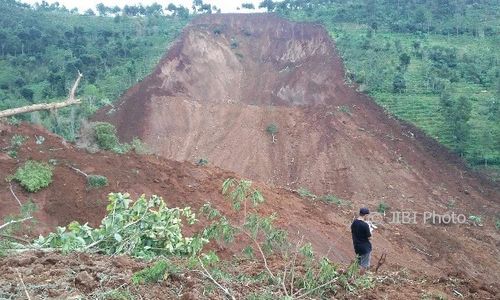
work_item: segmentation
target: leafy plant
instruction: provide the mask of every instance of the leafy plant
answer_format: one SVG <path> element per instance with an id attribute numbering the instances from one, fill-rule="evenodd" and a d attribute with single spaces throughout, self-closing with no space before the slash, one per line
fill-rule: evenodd
<path id="1" fill-rule="evenodd" d="M 474 215 L 470 215 L 468 219 L 471 221 L 474 226 L 483 226 L 482 221 L 482 217 L 480 216 Z"/>
<path id="2" fill-rule="evenodd" d="M 135 137 L 136 138 L 133 138 L 129 146 L 131 150 L 133 150 L 136 154 L 140 155 L 149 154 L 150 152 L 150 150 L 148 148 L 139 138 Z"/>
<path id="3" fill-rule="evenodd" d="M 158 282 L 164 279 L 167 274 L 166 274 L 169 263 L 167 260 L 160 260 L 152 265 L 152 266 L 144 269 L 133 274 L 132 279 L 132 283 L 138 285 L 136 284 L 154 283 Z"/>
<path id="4" fill-rule="evenodd" d="M 120 146 L 118 138 L 116 135 L 117 132 L 115 126 L 109 123 L 105 122 L 101 122 L 96 124 L 94 128 L 95 138 L 97 143 L 101 149 L 106 150 L 115 150 Z"/>
<path id="5" fill-rule="evenodd" d="M 306 188 L 304 187 L 300 187 L 297 192 L 298 192 L 299 196 L 303 198 L 309 198 L 313 200 L 314 200 L 318 197 L 315 195 Z"/>
<path id="6" fill-rule="evenodd" d="M 390 209 L 389 205 L 383 202 L 379 203 L 379 204 L 377 208 L 377 212 L 380 212 L 378 213 L 384 214 Z"/>
<path id="7" fill-rule="evenodd" d="M 271 123 L 266 127 L 266 131 L 270 134 L 271 134 L 272 138 L 272 142 L 275 143 L 276 141 L 276 135 L 278 132 L 278 127 L 275 123 Z"/>
<path id="8" fill-rule="evenodd" d="M 497 230 L 500 230 L 500 218 L 497 217 L 496 219 L 495 226 Z"/>
<path id="9" fill-rule="evenodd" d="M 337 206 L 350 205 L 350 203 L 349 202 L 338 197 L 334 195 L 329 194 L 321 197 L 320 199 L 325 202 L 330 203 L 336 204 Z"/>
<path id="10" fill-rule="evenodd" d="M 255 206 L 263 202 L 264 202 L 264 198 L 259 190 L 251 188 L 252 182 L 249 180 L 242 179 L 238 181 L 233 178 L 228 178 L 223 182 L 222 189 L 222 194 L 227 196 L 231 199 L 233 206 L 234 210 L 240 210 L 242 203 L 244 210 L 244 214 L 245 220 L 247 213 L 247 202 L 251 202 Z"/>
<path id="11" fill-rule="evenodd" d="M 302 243 L 302 240 L 294 246 L 288 241 L 286 232 L 273 226 L 277 215 L 263 216 L 253 213 L 243 216 L 242 224 L 235 224 L 208 203 L 202 207 L 201 212 L 212 223 L 203 231 L 203 237 L 210 239 L 214 238 L 227 243 L 235 241 L 237 236 L 240 242 L 245 236 L 251 243 L 244 248 L 243 253 L 250 259 L 260 259 L 264 266 L 263 272 L 258 275 L 275 297 L 286 299 L 311 298 L 328 298 L 336 293 L 338 289 L 343 288 L 351 292 L 360 289 L 373 287 L 374 282 L 372 277 L 358 275 L 358 267 L 356 263 L 350 266 L 347 272 L 340 273 L 337 267 L 326 258 L 317 258 L 314 254 L 311 243 Z M 208 261 L 205 257 L 199 258 L 199 264 L 203 269 L 202 274 L 209 278 L 230 298 L 235 299 L 229 287 L 225 287 L 215 280 L 214 277 L 224 282 L 232 282 L 231 276 L 227 276 L 215 266 L 208 268 L 209 261 L 217 261 L 216 256 Z M 223 192 L 234 204 L 235 198 L 240 199 L 245 197 L 236 195 L 248 195 L 244 191 L 252 190 L 248 180 L 240 180 L 241 186 L 237 186 L 235 179 L 227 179 L 223 185 Z M 272 267 L 268 264 L 267 257 L 270 253 L 286 262 L 284 266 L 278 267 Z M 259 295 L 253 294 L 251 299 L 261 299 Z M 241 199 L 237 203 L 243 203 Z M 238 211 L 240 207 L 234 207 Z M 242 278 L 241 273 L 238 278 Z"/>
<path id="12" fill-rule="evenodd" d="M 87 178 L 87 186 L 91 188 L 98 188 L 103 187 L 108 185 L 108 181 L 107 177 L 100 175 L 88 175 Z"/>
<path id="13" fill-rule="evenodd" d="M 52 181 L 52 174 L 53 167 L 43 162 L 29 160 L 22 166 L 18 168 L 13 178 L 21 184 L 27 191 L 32 192 L 36 192 L 48 186 Z"/>
<path id="14" fill-rule="evenodd" d="M 345 105 L 341 105 L 337 107 L 337 110 L 343 113 L 345 113 L 349 115 L 352 115 L 351 111 L 349 107 Z"/>
<path id="15" fill-rule="evenodd" d="M 199 252 L 208 240 L 200 237 L 184 237 L 182 233 L 182 219 L 185 219 L 190 226 L 197 221 L 195 215 L 190 208 L 168 208 L 162 198 L 154 195 L 148 199 L 143 195 L 133 203 L 129 194 L 111 193 L 108 198 L 107 214 L 98 228 L 92 228 L 86 224 L 81 225 L 77 222 L 72 222 L 66 227 L 58 227 L 56 232 L 51 233 L 45 237 L 41 236 L 35 243 L 38 247 L 47 247 L 60 249 L 64 252 L 77 251 L 99 251 L 109 254 L 128 254 L 135 257 L 153 257 L 159 255 L 193 255 Z"/>
<path id="16" fill-rule="evenodd" d="M 28 138 L 28 137 L 21 135 L 16 134 L 12 136 L 10 142 L 11 148 L 13 148 L 17 150 Z"/>
<path id="17" fill-rule="evenodd" d="M 21 135 L 16 134 L 12 136 L 10 142 L 10 147 L 6 148 L 7 150 L 8 148 L 7 153 L 8 155 L 13 158 L 17 158 L 18 151 L 22 145 L 28 138 L 28 137 Z"/>
<path id="18" fill-rule="evenodd" d="M 208 160 L 204 158 L 200 158 L 196 163 L 197 166 L 206 166 L 208 164 Z"/>

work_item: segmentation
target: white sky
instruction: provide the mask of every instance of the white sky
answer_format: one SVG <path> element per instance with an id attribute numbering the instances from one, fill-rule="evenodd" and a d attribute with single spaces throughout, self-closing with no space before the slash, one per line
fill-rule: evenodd
<path id="1" fill-rule="evenodd" d="M 50 3 L 58 2 L 62 5 L 69 9 L 77 7 L 81 13 L 91 7 L 96 12 L 95 8 L 98 3 L 102 3 L 108 6 L 113 6 L 117 5 L 122 8 L 126 5 L 130 5 L 141 4 L 145 6 L 156 2 L 160 4 L 165 8 L 169 3 L 180 4 L 190 9 L 192 5 L 192 0 L 83 0 L 44 0 Z M 257 9 L 257 7 L 261 0 L 205 0 L 202 2 L 215 5 L 225 13 L 235 12 L 251 12 L 255 10 L 248 10 L 244 9 L 237 11 L 235 7 L 241 6 L 242 3 L 253 3 Z M 22 2 L 27 3 L 32 5 L 39 1 L 39 3 L 43 0 L 19 0 Z"/>

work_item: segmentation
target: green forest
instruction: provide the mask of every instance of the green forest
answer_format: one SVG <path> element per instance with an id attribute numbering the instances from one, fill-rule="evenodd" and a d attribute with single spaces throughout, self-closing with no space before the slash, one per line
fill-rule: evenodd
<path id="1" fill-rule="evenodd" d="M 391 114 L 416 126 L 466 159 L 472 166 L 485 168 L 497 174 L 500 166 L 500 74 L 499 60 L 500 32 L 500 2 L 493 0 L 415 0 L 411 1 L 389 0 L 364 0 L 360 1 L 318 0 L 308 1 L 286 0 L 281 2 L 263 1 L 260 6 L 293 20 L 320 22 L 325 26 L 334 40 L 346 67 L 346 81 L 356 84 L 360 90 L 368 94 Z"/>
<path id="2" fill-rule="evenodd" d="M 496 0 L 310 0 L 290 0 L 280 1 L 264 0 L 259 7 L 296 21 L 321 22 L 334 40 L 346 66 L 346 81 L 371 96 L 392 115 L 412 123 L 466 159 L 471 166 L 486 169 L 497 174 L 500 169 L 500 75 L 498 47 L 500 43 L 500 2 Z M 107 7 L 99 3 L 94 11 L 90 9 L 84 12 L 45 2 L 31 6 L 12 0 L 0 1 L 0 110 L 36 103 L 59 101 L 66 97 L 79 69 L 85 76 L 79 90 L 83 102 L 83 106 L 63 109 L 56 112 L 37 112 L 25 115 L 21 119 L 41 124 L 71 141 L 76 138 L 80 120 L 90 115 L 102 106 L 111 105 L 124 91 L 149 73 L 172 42 L 194 14 L 221 12 L 217 7 L 195 0 L 191 10 L 171 4 L 164 7 L 158 4 L 143 6 Z M 252 12 L 254 7 L 251 3 L 244 3 L 241 12 Z"/>

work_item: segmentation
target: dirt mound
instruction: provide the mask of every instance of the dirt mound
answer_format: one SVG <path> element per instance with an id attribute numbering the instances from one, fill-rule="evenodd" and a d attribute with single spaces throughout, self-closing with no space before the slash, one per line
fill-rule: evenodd
<path id="1" fill-rule="evenodd" d="M 381 236 L 373 240 L 378 252 L 389 251 L 406 259 L 404 263 L 407 267 L 433 273 L 457 268 L 473 276 L 498 280 L 500 265 L 498 247 L 500 239 L 494 223 L 499 213 L 499 186 L 482 179 L 468 170 L 460 159 L 412 126 L 396 120 L 387 114 L 370 99 L 344 83 L 343 65 L 328 34 L 321 26 L 289 22 L 271 15 L 256 14 L 252 15 L 221 15 L 203 16 L 195 19 L 161 61 L 153 73 L 128 91 L 114 109 L 101 111 L 95 118 L 116 124 L 121 137 L 127 141 L 137 135 L 159 155 L 179 161 L 195 161 L 203 157 L 212 164 L 273 186 L 294 189 L 304 187 L 319 195 L 332 194 L 352 202 L 354 207 L 388 205 L 390 209 L 379 231 Z M 335 209 L 315 208 L 316 204 L 292 208 L 294 201 L 276 202 L 277 210 L 299 209 L 304 212 L 291 215 L 283 214 L 292 227 L 301 225 L 310 238 L 317 241 L 332 234 L 332 227 L 339 226 Z M 424 212 L 434 212 L 438 214 L 452 213 L 481 216 L 485 227 L 423 224 Z M 388 224 L 394 217 L 391 212 L 416 212 L 416 224 Z M 325 216 L 323 226 L 309 228 L 304 222 Z M 271 123 L 278 126 L 275 144 L 266 129 Z M 345 241 L 349 239 L 345 220 L 343 234 L 335 237 Z M 334 250 L 344 253 L 351 247 L 347 245 Z"/>

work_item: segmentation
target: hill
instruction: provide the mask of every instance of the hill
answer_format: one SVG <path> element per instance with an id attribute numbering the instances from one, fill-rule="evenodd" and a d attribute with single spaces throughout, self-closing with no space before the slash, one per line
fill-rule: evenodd
<path id="1" fill-rule="evenodd" d="M 26 125 L 15 127 L 2 124 L 0 129 L 0 149 L 10 149 L 17 135 L 27 139 L 16 150 L 16 160 L 2 153 L 0 157 L 0 178 L 7 178 L 28 160 L 47 162 L 54 166 L 53 182 L 45 189 L 36 193 L 28 193 L 15 182 L 0 181 L 0 193 L 1 217 L 16 213 L 19 208 L 15 196 L 24 204 L 31 202 L 35 204 L 35 226 L 24 232 L 27 238 L 52 231 L 56 226 L 65 225 L 74 220 L 96 226 L 104 215 L 107 193 L 115 191 L 126 191 L 137 197 L 141 193 L 162 195 L 171 207 L 191 206 L 196 210 L 208 201 L 231 218 L 238 220 L 229 202 L 220 192 L 222 181 L 236 174 L 210 166 L 197 166 L 188 162 L 177 162 L 155 156 L 121 155 L 109 152 L 87 153 L 45 130 Z M 375 241 L 375 258 L 386 252 L 388 259 L 375 290 L 368 290 L 360 294 L 376 298 L 404 294 L 410 299 L 420 299 L 424 290 L 429 294 L 454 295 L 454 289 L 470 297 L 483 298 L 498 294 L 498 263 L 495 252 L 498 234 L 488 220 L 481 228 L 470 224 L 454 225 L 432 225 L 428 224 L 396 225 L 380 220 Z M 0 259 L 0 271 L 5 281 L 0 292 L 9 295 L 24 292 L 18 285 L 17 269 L 22 274 L 30 292 L 35 291 L 40 294 L 65 297 L 74 294 L 103 293 L 129 286 L 129 291 L 154 297 L 155 293 L 172 294 L 173 288 L 156 285 L 146 290 L 130 284 L 130 275 L 146 265 L 144 261 L 98 255 L 77 254 L 66 256 L 56 253 L 28 252 L 24 254 Z M 260 215 L 278 214 L 278 227 L 286 229 L 294 241 L 302 238 L 313 245 L 315 251 L 341 264 L 348 264 L 353 257 L 349 226 L 353 216 L 352 207 L 301 197 L 299 193 L 277 188 L 269 188 L 260 181 L 255 184 L 262 191 L 266 201 L 258 210 Z M 73 167 L 88 174 L 99 174 L 107 177 L 109 185 L 97 189 L 89 188 L 85 177 Z M 215 243 L 214 248 L 222 257 L 229 258 L 241 250 L 237 247 Z M 198 276 L 174 279 L 173 284 L 179 288 L 185 285 L 203 285 L 203 278 Z M 480 203 L 492 210 L 499 208 L 497 203 L 482 201 L 478 203 L 457 203 L 456 211 L 468 211 Z M 261 267 L 251 262 L 242 262 L 238 267 L 258 273 Z M 40 280 L 51 277 L 54 282 L 50 287 L 40 286 Z M 114 279 L 106 282 L 104 286 L 96 284 L 103 275 Z M 73 282 L 78 274 L 78 284 L 67 286 L 68 281 Z M 51 266 L 49 273 L 36 266 Z M 351 293 L 340 298 L 352 298 Z M 437 206 L 433 203 L 428 203 L 429 208 Z M 209 225 L 204 220 L 200 226 Z M 438 279 L 445 276 L 450 279 Z"/>
<path id="2" fill-rule="evenodd" d="M 128 91 L 113 110 L 103 110 L 95 118 L 114 122 L 122 138 L 140 137 L 159 155 L 179 161 L 196 161 L 202 157 L 210 163 L 271 185 L 319 195 L 332 195 L 352 202 L 355 206 L 368 205 L 372 207 L 388 206 L 394 211 L 438 212 L 463 211 L 467 215 L 481 215 L 493 222 L 498 208 L 498 186 L 482 179 L 465 167 L 461 160 L 414 127 L 392 118 L 367 97 L 344 83 L 342 63 L 326 31 L 320 26 L 289 22 L 272 15 L 216 15 L 199 17 L 188 26 L 151 75 Z M 418 240 L 441 261 L 457 261 L 452 255 L 458 248 L 444 241 L 456 235 L 448 232 L 449 228 L 426 228 L 397 226 L 391 229 L 391 235 L 400 230 L 419 236 Z M 275 143 L 266 129 L 269 124 L 276 124 L 278 130 Z M 478 260 L 466 269 L 473 269 L 484 263 Z M 407 248 L 416 247 L 410 242 L 405 242 Z"/>

